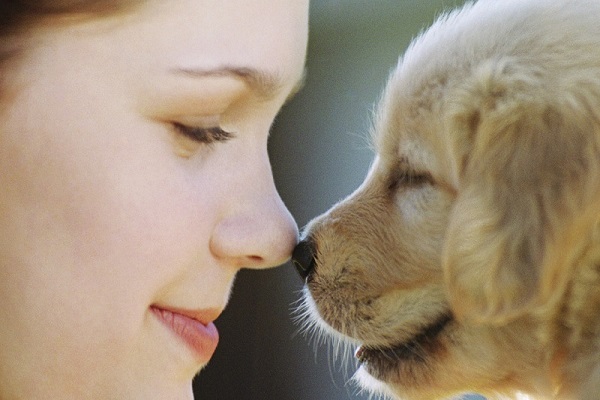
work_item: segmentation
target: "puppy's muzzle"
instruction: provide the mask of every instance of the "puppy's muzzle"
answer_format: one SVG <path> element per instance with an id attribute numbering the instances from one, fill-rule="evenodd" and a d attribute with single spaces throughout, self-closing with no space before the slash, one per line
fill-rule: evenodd
<path id="1" fill-rule="evenodd" d="M 292 258 L 292 262 L 297 271 L 303 280 L 309 281 L 311 275 L 315 268 L 315 260 L 314 256 L 315 252 L 314 244 L 309 237 L 299 242 L 293 251 Z"/>

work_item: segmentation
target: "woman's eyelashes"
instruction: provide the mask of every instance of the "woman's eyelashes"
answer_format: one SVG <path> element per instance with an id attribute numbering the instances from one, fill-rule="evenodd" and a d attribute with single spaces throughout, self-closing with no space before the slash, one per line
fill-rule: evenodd
<path id="1" fill-rule="evenodd" d="M 227 141 L 235 137 L 234 133 L 223 130 L 220 126 L 204 127 L 187 125 L 177 122 L 173 122 L 172 124 L 178 134 L 179 134 L 198 143 L 209 145 L 214 143 Z"/>

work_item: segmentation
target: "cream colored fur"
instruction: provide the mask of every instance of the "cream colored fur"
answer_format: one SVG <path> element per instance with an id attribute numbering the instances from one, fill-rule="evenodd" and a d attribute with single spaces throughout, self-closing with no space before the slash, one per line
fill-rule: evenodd
<path id="1" fill-rule="evenodd" d="M 307 285 L 305 304 L 314 322 L 331 334 L 374 349 L 404 343 L 444 314 L 451 314 L 453 319 L 414 360 L 393 361 L 374 378 L 362 367 L 356 377 L 365 387 L 403 399 L 438 399 L 469 392 L 516 397 L 519 391 L 544 399 L 600 399 L 600 0 L 483 0 L 444 16 L 413 42 L 392 74 L 377 111 L 373 132 L 376 158 L 365 181 L 355 193 L 309 224 L 305 234 L 316 244 L 316 268 Z"/>

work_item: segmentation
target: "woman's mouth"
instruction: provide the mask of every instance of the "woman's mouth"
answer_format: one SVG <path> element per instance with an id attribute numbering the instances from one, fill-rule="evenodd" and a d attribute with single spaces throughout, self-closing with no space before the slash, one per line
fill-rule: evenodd
<path id="1" fill-rule="evenodd" d="M 187 345 L 201 362 L 208 362 L 214 353 L 216 349 L 219 339 L 219 334 L 217 329 L 213 322 L 219 314 L 219 311 L 209 310 L 185 310 L 154 305 L 149 308 L 155 316 Z"/>

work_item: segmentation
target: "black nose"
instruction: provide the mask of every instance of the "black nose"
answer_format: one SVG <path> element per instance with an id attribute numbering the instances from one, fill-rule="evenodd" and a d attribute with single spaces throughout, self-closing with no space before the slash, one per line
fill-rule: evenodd
<path id="1" fill-rule="evenodd" d="M 315 266 L 314 251 L 314 247 L 312 241 L 309 239 L 305 239 L 298 244 L 293 251 L 292 258 L 292 262 L 302 279 L 308 279 Z"/>

